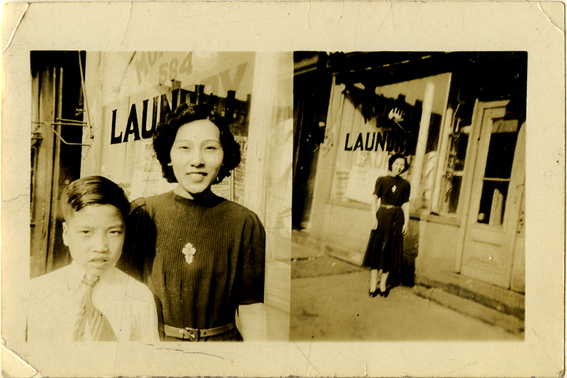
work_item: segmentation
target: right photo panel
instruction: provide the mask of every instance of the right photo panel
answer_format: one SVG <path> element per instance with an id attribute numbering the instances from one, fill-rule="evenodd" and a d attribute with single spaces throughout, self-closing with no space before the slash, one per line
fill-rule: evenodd
<path id="1" fill-rule="evenodd" d="M 294 341 L 453 341 L 524 340 L 525 300 L 525 175 L 526 95 L 528 54 L 524 51 L 457 52 L 329 52 L 303 51 L 294 53 L 294 124 L 290 338 Z"/>

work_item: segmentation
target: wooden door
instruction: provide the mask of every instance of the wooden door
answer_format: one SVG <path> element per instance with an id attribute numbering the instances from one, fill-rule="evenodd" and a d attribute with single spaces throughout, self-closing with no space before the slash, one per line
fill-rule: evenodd
<path id="1" fill-rule="evenodd" d="M 514 244 L 520 209 L 520 203 L 524 177 L 523 151 L 517 151 L 524 148 L 523 135 L 519 138 L 521 128 L 518 119 L 505 119 L 507 101 L 485 103 L 479 102 L 473 127 L 473 141 L 477 141 L 469 206 L 464 221 L 465 235 L 461 274 L 498 286 L 509 288 L 514 257 Z"/>

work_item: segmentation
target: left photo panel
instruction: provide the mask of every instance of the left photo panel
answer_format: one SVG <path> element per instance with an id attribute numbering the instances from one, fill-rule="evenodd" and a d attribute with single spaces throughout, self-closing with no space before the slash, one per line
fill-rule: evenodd
<path id="1" fill-rule="evenodd" d="M 293 106 L 293 57 L 291 52 L 172 52 L 30 51 L 31 84 L 30 281 L 26 326 L 21 335 L 28 341 L 142 341 L 149 343 L 164 341 L 287 341 L 289 337 Z"/>

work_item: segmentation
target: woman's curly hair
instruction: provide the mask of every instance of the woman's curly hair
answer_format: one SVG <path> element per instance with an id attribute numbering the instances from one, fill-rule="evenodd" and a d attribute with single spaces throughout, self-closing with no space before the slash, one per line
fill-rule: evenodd
<path id="1" fill-rule="evenodd" d="M 395 154 L 391 156 L 390 157 L 388 163 L 388 170 L 391 171 L 392 171 L 392 167 L 394 163 L 397 159 L 403 159 L 404 161 L 404 168 L 401 173 L 403 173 L 407 171 L 409 167 L 409 164 L 406 157 L 402 154 Z"/>
<path id="2" fill-rule="evenodd" d="M 208 119 L 219 128 L 220 136 L 220 141 L 224 155 L 222 165 L 214 183 L 220 183 L 225 177 L 229 177 L 233 169 L 237 167 L 241 160 L 240 147 L 234 138 L 226 121 L 215 111 L 207 104 L 196 105 L 183 103 L 176 108 L 173 112 L 167 114 L 164 120 L 159 124 L 153 137 L 153 147 L 157 158 L 161 165 L 164 178 L 171 183 L 177 182 L 172 166 L 167 165 L 171 162 L 170 153 L 178 131 L 183 125 L 195 121 Z"/>

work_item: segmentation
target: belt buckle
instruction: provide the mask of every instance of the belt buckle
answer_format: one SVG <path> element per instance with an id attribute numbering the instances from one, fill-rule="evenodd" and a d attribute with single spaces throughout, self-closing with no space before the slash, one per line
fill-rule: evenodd
<path id="1" fill-rule="evenodd" d="M 182 333 L 183 339 L 185 339 L 191 341 L 198 341 L 199 339 L 199 330 L 186 327 L 183 331 Z"/>

